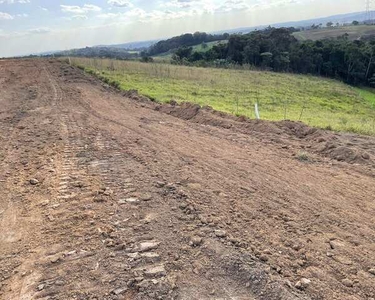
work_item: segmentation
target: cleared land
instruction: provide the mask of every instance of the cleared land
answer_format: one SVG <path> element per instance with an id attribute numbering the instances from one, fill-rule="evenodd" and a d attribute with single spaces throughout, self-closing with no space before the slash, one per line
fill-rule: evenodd
<path id="1" fill-rule="evenodd" d="M 92 72 L 119 83 L 121 88 L 125 90 L 136 89 L 141 93 L 162 102 L 167 102 L 173 99 L 179 102 L 186 101 L 210 106 L 217 110 L 255 119 L 254 104 L 258 102 L 262 119 L 271 120 L 299 120 L 309 125 L 321 128 L 330 128 L 334 130 L 370 134 L 375 134 L 375 94 L 371 91 L 353 88 L 338 81 L 309 76 L 285 74 L 244 70 L 232 70 L 178 66 L 167 64 L 148 64 L 131 61 L 120 61 L 76 58 L 72 58 L 73 64 L 85 67 L 87 71 Z"/>
<path id="2" fill-rule="evenodd" d="M 347 33 L 350 40 L 356 40 L 368 36 L 375 36 L 375 25 L 359 25 L 357 26 L 345 26 L 339 27 L 325 28 L 313 30 L 308 30 L 294 33 L 293 35 L 299 40 L 319 40 L 327 38 L 335 38 L 343 35 Z"/>
<path id="3" fill-rule="evenodd" d="M 375 139 L 371 137 L 335 133 L 315 129 L 293 122 L 249 121 L 189 105 L 180 106 L 154 103 L 134 93 L 121 93 L 78 69 L 57 61 L 37 60 L 0 60 L 0 227 L 0 300 L 53 299 L 63 300 L 80 299 L 168 299 L 315 300 L 367 300 L 375 297 L 375 201 Z"/>

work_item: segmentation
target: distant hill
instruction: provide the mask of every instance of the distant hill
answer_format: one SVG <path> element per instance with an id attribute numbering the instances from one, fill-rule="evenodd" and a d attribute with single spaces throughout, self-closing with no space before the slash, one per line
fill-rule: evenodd
<path id="1" fill-rule="evenodd" d="M 136 42 L 132 42 L 120 44 L 110 45 L 100 45 L 94 47 L 98 48 L 116 48 L 129 50 L 136 51 L 141 51 L 146 49 L 160 41 L 162 39 L 160 39 L 156 40 L 142 41 Z"/>
<path id="2" fill-rule="evenodd" d="M 325 28 L 296 32 L 293 34 L 297 39 L 301 41 L 306 40 L 319 40 L 327 38 L 336 38 L 345 34 L 348 34 L 348 39 L 352 40 L 365 39 L 371 38 L 375 37 L 375 25 L 360 25 L 356 26 L 343 26 L 339 27 Z"/>
<path id="3" fill-rule="evenodd" d="M 355 20 L 361 22 L 366 21 L 367 14 L 364 12 L 357 12 L 353 13 L 343 14 L 306 20 L 295 21 L 263 25 L 223 30 L 207 33 L 213 35 L 221 35 L 225 33 L 231 34 L 236 33 L 243 33 L 243 34 L 251 32 L 255 30 L 260 30 L 270 26 L 278 28 L 283 27 L 294 27 L 298 28 L 309 27 L 314 24 L 320 24 L 324 25 L 328 22 L 338 23 L 341 25 L 349 23 Z M 100 45 L 88 48 L 93 49 L 102 49 L 102 51 L 96 50 L 90 51 L 90 53 L 108 54 L 109 49 L 121 49 L 129 52 L 134 51 L 142 51 L 154 47 L 154 51 L 151 51 L 150 55 L 156 55 L 167 52 L 173 49 L 172 45 L 167 46 L 160 42 L 164 42 L 175 38 L 171 38 L 163 40 L 161 39 L 142 41 L 130 42 L 121 44 L 105 45 Z M 368 31 L 360 32 L 353 32 L 353 28 L 342 27 L 340 31 L 326 31 L 318 33 L 312 31 L 306 32 L 306 36 L 303 34 L 299 35 L 297 33 L 295 37 L 301 40 L 308 39 L 319 39 L 326 36 L 333 36 L 334 37 L 343 34 L 350 29 L 349 35 L 354 39 L 358 38 L 358 35 L 363 36 L 368 34 Z M 49 51 L 51 52 L 40 53 L 36 55 L 48 55 L 66 53 L 68 51 Z M 201 45 L 202 41 L 194 43 L 186 43 L 187 46 Z M 126 56 L 125 52 L 121 54 L 117 52 L 120 57 Z M 87 52 L 83 47 L 83 51 L 78 51 L 78 54 Z M 174 48 L 181 46 L 177 43 Z M 213 40 L 208 40 L 204 42 L 210 42 Z M 159 42 L 159 47 L 155 47 Z M 160 48 L 157 51 L 156 48 Z"/>
<path id="4" fill-rule="evenodd" d="M 147 51 L 149 55 L 153 56 L 157 55 L 171 51 L 180 47 L 187 47 L 199 45 L 203 43 L 206 43 L 218 41 L 227 40 L 230 35 L 226 33 L 222 34 L 210 34 L 203 32 L 196 32 L 194 33 L 188 33 L 178 36 L 165 40 L 160 41 L 150 47 Z"/>
<path id="5" fill-rule="evenodd" d="M 192 52 L 201 52 L 203 53 L 208 51 L 213 48 L 213 46 L 221 44 L 224 44 L 228 43 L 228 40 L 222 40 L 218 41 L 215 41 L 206 43 L 202 43 L 198 45 L 192 46 Z M 162 61 L 167 62 L 171 60 L 174 53 L 174 51 L 172 50 L 170 51 L 153 56 L 153 59 L 157 61 Z"/>
<path id="6" fill-rule="evenodd" d="M 138 58 L 138 51 L 129 51 L 124 49 L 111 47 L 87 47 L 85 48 L 75 49 L 53 53 L 54 56 L 65 56 L 88 57 L 97 57 L 104 58 L 125 59 Z"/>
<path id="7" fill-rule="evenodd" d="M 325 25 L 328 22 L 338 23 L 341 25 L 345 24 L 350 23 L 355 20 L 361 22 L 367 21 L 367 16 L 366 12 L 356 12 L 354 13 L 342 14 L 338 15 L 334 15 L 326 17 L 311 19 L 306 20 L 294 21 L 264 25 L 249 27 L 244 27 L 226 30 L 223 30 L 212 32 L 213 34 L 230 33 L 230 34 L 235 33 L 248 33 L 255 30 L 260 30 L 270 26 L 277 28 L 284 27 L 293 27 L 297 28 L 304 27 L 308 27 L 314 24 L 321 24 Z"/>

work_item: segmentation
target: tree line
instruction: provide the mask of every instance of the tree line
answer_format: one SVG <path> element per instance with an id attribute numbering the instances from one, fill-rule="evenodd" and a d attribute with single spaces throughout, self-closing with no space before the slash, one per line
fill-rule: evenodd
<path id="1" fill-rule="evenodd" d="M 121 48 L 105 47 L 87 47 L 85 48 L 75 49 L 63 51 L 54 54 L 55 57 L 64 56 L 89 57 L 95 57 L 115 59 L 124 60 L 138 58 L 138 54 L 134 52 L 130 52 L 127 50 Z"/>
<path id="2" fill-rule="evenodd" d="M 229 34 L 227 33 L 215 35 L 204 33 L 206 32 L 197 32 L 193 34 L 188 33 L 165 40 L 159 42 L 151 46 L 147 52 L 147 55 L 152 56 L 164 53 L 169 51 L 174 50 L 180 47 L 185 47 L 197 45 L 204 43 L 215 41 L 226 40 L 229 38 Z"/>
<path id="3" fill-rule="evenodd" d="M 230 36 L 227 44 L 219 44 L 204 52 L 194 52 L 191 47 L 180 47 L 173 57 L 174 63 L 189 63 L 200 64 L 204 63 L 217 64 L 233 64 L 242 65 L 247 64 L 263 70 L 270 70 L 278 72 L 289 72 L 325 76 L 342 80 L 350 84 L 356 84 L 375 85 L 375 40 L 363 40 L 349 41 L 347 34 L 335 39 L 327 39 L 316 41 L 299 41 L 291 34 L 297 30 L 293 28 L 269 28 L 264 30 L 252 32 L 248 34 L 235 34 Z"/>

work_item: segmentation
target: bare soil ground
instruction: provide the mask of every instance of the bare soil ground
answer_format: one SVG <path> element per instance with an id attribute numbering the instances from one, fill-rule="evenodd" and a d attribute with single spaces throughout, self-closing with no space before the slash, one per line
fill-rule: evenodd
<path id="1" fill-rule="evenodd" d="M 375 299 L 375 138 L 335 133 L 313 129 L 299 123 L 285 121 L 277 123 L 245 120 L 189 104 L 159 105 L 133 93 L 120 93 L 76 69 L 58 61 L 38 60 L 4 60 L 0 65 L 0 299 L 285 299 Z"/>

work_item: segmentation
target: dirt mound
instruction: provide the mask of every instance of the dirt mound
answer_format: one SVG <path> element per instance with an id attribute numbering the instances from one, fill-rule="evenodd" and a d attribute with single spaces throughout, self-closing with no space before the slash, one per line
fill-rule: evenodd
<path id="1" fill-rule="evenodd" d="M 293 136 L 295 136 L 299 138 L 313 137 L 314 138 L 318 136 L 322 133 L 322 130 L 315 128 L 309 126 L 301 122 L 292 121 L 288 120 L 284 120 L 286 121 L 275 122 L 276 126 L 278 126 L 283 132 Z"/>
<path id="2" fill-rule="evenodd" d="M 170 104 L 157 104 L 155 109 L 161 112 L 186 120 L 201 124 L 213 126 L 232 130 L 247 134 L 260 134 L 263 136 L 271 134 L 280 136 L 280 139 L 272 138 L 272 140 L 284 144 L 291 144 L 290 138 L 297 139 L 306 143 L 306 147 L 315 153 L 340 161 L 349 163 L 368 164 L 374 165 L 375 151 L 375 139 L 371 137 L 337 133 L 308 126 L 304 123 L 287 120 L 278 122 L 273 122 L 261 120 L 252 120 L 242 116 L 238 117 L 222 112 L 217 111 L 210 107 L 202 107 L 196 104 L 185 102 L 179 104 L 173 102 Z M 131 97 L 136 100 L 139 96 L 136 94 Z"/>
<path id="3" fill-rule="evenodd" d="M 180 104 L 158 104 L 155 109 L 159 111 L 182 119 L 191 121 L 200 124 L 209 125 L 227 129 L 232 128 L 244 133 L 257 132 L 279 134 L 283 132 L 276 125 L 271 122 L 260 120 L 252 120 L 242 116 L 237 117 L 230 114 L 214 110 L 212 107 L 206 106 L 202 107 L 196 104 L 187 102 L 183 102 Z"/>

